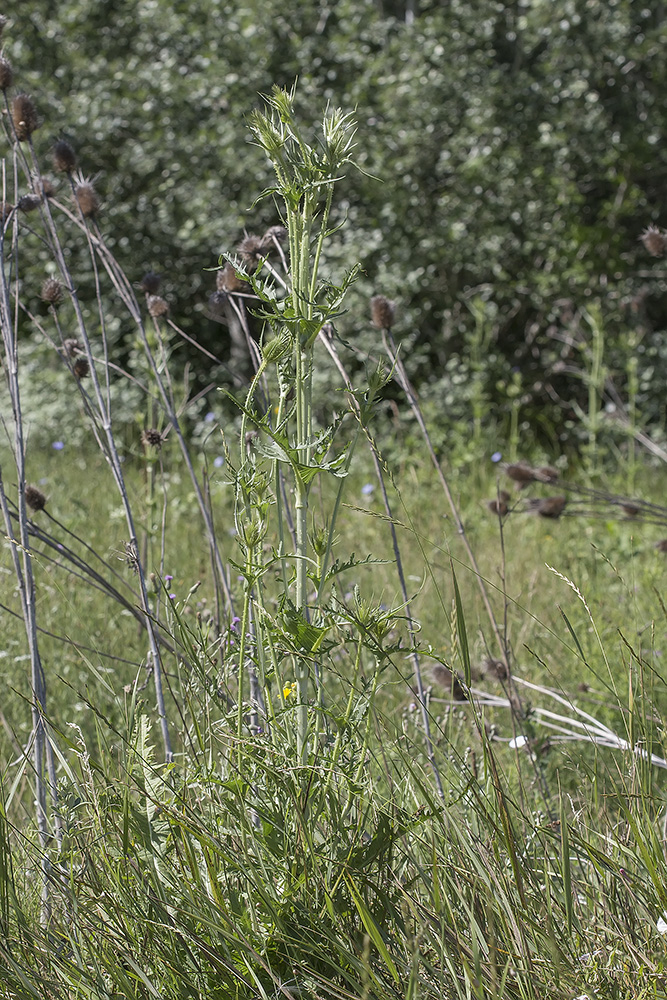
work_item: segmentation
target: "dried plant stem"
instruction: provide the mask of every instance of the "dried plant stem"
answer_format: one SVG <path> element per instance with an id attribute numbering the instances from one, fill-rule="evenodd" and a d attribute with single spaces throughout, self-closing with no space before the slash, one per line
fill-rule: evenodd
<path id="1" fill-rule="evenodd" d="M 391 332 L 385 328 L 382 332 L 385 349 L 392 365 L 394 376 L 403 390 L 424 438 L 428 452 L 449 505 L 454 522 L 469 559 L 485 609 L 491 625 L 500 655 L 508 671 L 510 669 L 508 648 L 492 607 L 486 586 L 460 516 L 448 483 L 437 457 L 415 393 L 410 383 Z"/>

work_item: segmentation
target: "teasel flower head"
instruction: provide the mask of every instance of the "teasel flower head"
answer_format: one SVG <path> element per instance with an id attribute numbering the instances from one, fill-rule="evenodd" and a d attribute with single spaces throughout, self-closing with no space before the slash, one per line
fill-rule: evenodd
<path id="1" fill-rule="evenodd" d="M 19 211 L 27 213 L 33 211 L 38 208 L 41 202 L 41 198 L 35 194 L 26 194 L 19 199 L 17 203 L 17 207 Z"/>
<path id="2" fill-rule="evenodd" d="M 12 86 L 13 80 L 13 71 L 10 62 L 2 55 L 0 55 L 0 90 L 5 92 Z"/>
<path id="3" fill-rule="evenodd" d="M 28 140 L 32 134 L 39 126 L 39 122 L 35 106 L 32 98 L 25 94 L 18 94 L 13 100 L 11 109 L 12 119 L 17 140 L 21 142 Z"/>
<path id="4" fill-rule="evenodd" d="M 168 316 L 169 306 L 165 299 L 157 295 L 148 295 L 146 301 L 149 314 L 152 318 L 157 319 Z"/>
<path id="5" fill-rule="evenodd" d="M 381 330 L 391 330 L 395 320 L 396 308 L 396 304 L 382 295 L 375 295 L 370 299 L 371 313 L 371 322 L 374 327 Z"/>
<path id="6" fill-rule="evenodd" d="M 237 246 L 237 252 L 246 264 L 254 269 L 262 258 L 266 256 L 266 248 L 261 237 L 251 234 L 246 234 L 244 238 Z"/>
<path id="7" fill-rule="evenodd" d="M 535 502 L 534 508 L 539 515 L 546 518 L 555 519 L 559 518 L 565 509 L 568 499 L 564 496 L 551 496 Z"/>
<path id="8" fill-rule="evenodd" d="M 237 275 L 233 265 L 228 262 L 223 267 L 216 272 L 216 286 L 218 291 L 229 293 L 241 292 L 248 289 L 248 283 Z"/>
<path id="9" fill-rule="evenodd" d="M 72 369 L 74 375 L 78 380 L 82 380 L 90 375 L 90 366 L 87 358 L 82 356 L 76 359 L 73 364 Z"/>
<path id="10" fill-rule="evenodd" d="M 54 168 L 60 172 L 71 174 L 77 165 L 76 155 L 71 145 L 66 140 L 59 140 L 54 144 L 52 152 Z"/>
<path id="11" fill-rule="evenodd" d="M 50 306 L 57 308 L 62 301 L 64 292 L 63 286 L 57 278 L 49 277 L 43 282 L 40 294 L 41 299 Z"/>
<path id="12" fill-rule="evenodd" d="M 667 234 L 654 225 L 649 225 L 642 233 L 639 238 L 647 252 L 654 257 L 662 257 L 667 249 Z"/>
<path id="13" fill-rule="evenodd" d="M 156 448 L 158 449 L 162 447 L 163 439 L 161 432 L 154 428 L 146 428 L 142 433 L 141 441 L 145 448 L 150 447 Z"/>
<path id="14" fill-rule="evenodd" d="M 161 280 L 161 275 L 153 271 L 149 271 L 144 274 L 139 285 L 140 289 L 148 295 L 156 295 L 159 291 Z"/>
<path id="15" fill-rule="evenodd" d="M 82 215 L 86 218 L 94 218 L 98 212 L 100 207 L 100 201 L 93 184 L 87 180 L 82 180 L 74 187 L 74 197 Z"/>
<path id="16" fill-rule="evenodd" d="M 47 499 L 43 492 L 36 487 L 27 484 L 24 494 L 26 505 L 32 510 L 36 512 L 43 511 L 46 505 Z"/>

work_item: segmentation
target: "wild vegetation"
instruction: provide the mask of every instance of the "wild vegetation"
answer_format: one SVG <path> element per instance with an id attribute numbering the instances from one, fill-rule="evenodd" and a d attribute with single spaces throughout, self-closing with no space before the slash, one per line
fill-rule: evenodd
<path id="1" fill-rule="evenodd" d="M 624 298 L 637 289 L 634 256 L 659 290 L 667 236 L 654 222 L 630 138 L 619 139 L 633 183 L 618 180 L 619 159 L 602 157 L 613 195 L 587 197 L 576 227 L 563 193 L 584 150 L 583 125 L 559 140 L 572 159 L 549 165 L 523 155 L 528 139 L 490 124 L 491 108 L 454 86 L 482 58 L 498 63 L 486 94 L 561 64 L 551 19 L 542 4 L 493 4 L 476 26 L 467 5 L 340 4 L 258 17 L 251 3 L 229 15 L 227 36 L 267 50 L 263 103 L 241 97 L 252 144 L 210 145 L 204 115 L 224 111 L 210 62 L 223 42 L 204 30 L 216 4 L 170 8 L 148 34 L 149 4 L 118 4 L 116 40 L 105 35 L 107 13 L 89 12 L 80 52 L 89 85 L 78 94 L 39 101 L 44 74 L 61 66 L 71 25 L 82 28 L 80 7 L 25 4 L 25 23 L 11 25 L 11 48 L 24 57 L 32 28 L 43 27 L 40 87 L 25 88 L 19 61 L 0 57 L 6 142 L 0 300 L 3 369 L 0 503 L 3 519 L 0 776 L 0 985 L 6 998 L 485 998 L 646 998 L 667 996 L 664 641 L 667 522 L 663 400 L 652 396 L 660 340 L 641 310 L 623 344 Z M 505 190 L 543 220 L 512 245 L 496 239 L 491 181 L 479 217 L 429 161 L 430 132 L 414 111 L 416 54 L 434 52 L 421 111 L 441 96 L 435 48 L 449 39 L 447 87 L 508 154 Z M 186 212 L 182 182 L 148 195 L 159 171 L 150 136 L 132 183 L 108 148 L 110 135 L 127 140 L 125 121 L 160 105 L 141 98 L 156 62 L 170 84 L 173 160 L 199 174 Z M 382 99 L 386 116 L 406 105 L 425 142 L 411 164 L 389 159 L 402 181 L 377 195 L 381 145 L 373 147 L 363 104 L 325 91 L 347 59 L 347 89 L 392 72 Z M 625 36 L 640 15 L 631 4 L 562 4 L 568 40 Z M 648 9 L 645 34 L 615 67 L 649 100 L 655 77 L 640 77 L 660 28 Z M 213 152 L 231 178 L 238 171 L 235 218 L 199 200 Z M 40 118 L 61 101 L 89 141 L 81 156 L 101 157 L 108 187 L 103 199 L 68 131 Z M 448 137 L 458 179 L 480 175 L 495 146 L 473 155 L 462 128 Z M 544 178 L 556 189 L 563 225 L 548 268 L 537 249 L 550 211 Z M 534 206 L 515 190 L 510 162 L 521 164 L 538 188 Z M 644 212 L 630 252 L 620 236 L 629 202 Z M 470 245 L 467 265 L 451 270 L 444 231 Z M 391 236 L 379 257 L 355 252 L 373 227 Z M 430 207 L 444 256 L 418 234 Z M 130 76 L 97 72 L 129 58 Z M 185 156 L 195 126 L 202 128 L 197 155 Z M 558 371 L 546 342 L 564 346 Z M 540 278 L 525 295 L 521 268 Z M 196 302 L 203 283 L 209 328 Z M 330 42 L 324 69 L 316 39 Z M 212 48 L 194 54 L 200 32 Z M 557 304 L 565 281 L 573 299 Z"/>

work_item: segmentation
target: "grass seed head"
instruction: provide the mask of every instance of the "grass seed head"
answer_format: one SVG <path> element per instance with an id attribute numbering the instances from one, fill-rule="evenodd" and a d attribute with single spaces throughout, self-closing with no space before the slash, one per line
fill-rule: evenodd
<path id="1" fill-rule="evenodd" d="M 82 214 L 86 218 L 91 218 L 95 217 L 99 210 L 100 206 L 99 198 L 91 181 L 82 181 L 75 186 L 74 193 L 74 197 Z"/>
<path id="2" fill-rule="evenodd" d="M 47 499 L 43 492 L 36 487 L 29 485 L 27 485 L 24 492 L 25 501 L 29 508 L 36 512 L 43 510 L 46 505 Z"/>
<path id="3" fill-rule="evenodd" d="M 21 142 L 28 140 L 32 134 L 39 126 L 38 118 L 35 106 L 32 98 L 25 94 L 19 94 L 13 99 L 12 106 L 12 120 L 17 140 Z"/>
<path id="4" fill-rule="evenodd" d="M 0 56 L 0 88 L 4 93 L 12 86 L 13 80 L 13 72 L 11 64 L 4 56 Z"/>
<path id="5" fill-rule="evenodd" d="M 64 292 L 62 284 L 57 278 L 49 277 L 43 282 L 40 294 L 41 299 L 50 306 L 55 308 L 59 306 L 62 301 Z"/>
<path id="6" fill-rule="evenodd" d="M 69 174 L 76 168 L 77 164 L 76 155 L 71 145 L 64 140 L 59 140 L 54 144 L 52 152 L 54 166 L 57 171 Z"/>
<path id="7" fill-rule="evenodd" d="M 169 311 L 169 306 L 165 299 L 157 295 L 148 295 L 146 301 L 149 314 L 152 318 L 156 319 L 166 317 Z"/>
<path id="8" fill-rule="evenodd" d="M 642 233 L 639 238 L 647 252 L 652 256 L 657 257 L 662 257 L 667 249 L 667 234 L 654 225 L 649 225 Z"/>
<path id="9" fill-rule="evenodd" d="M 391 330 L 395 320 L 396 308 L 396 303 L 381 295 L 377 295 L 372 297 L 370 301 L 371 311 L 371 322 L 374 327 L 381 330 Z"/>

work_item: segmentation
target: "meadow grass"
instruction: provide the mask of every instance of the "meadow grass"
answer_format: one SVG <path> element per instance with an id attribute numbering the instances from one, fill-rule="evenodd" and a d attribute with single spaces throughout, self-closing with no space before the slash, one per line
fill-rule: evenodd
<path id="1" fill-rule="evenodd" d="M 150 997 L 495 998 L 665 996 L 664 684 L 660 671 L 666 620 L 661 592 L 664 471 L 631 469 L 636 495 L 624 497 L 627 470 L 619 467 L 602 486 L 602 431 L 593 421 L 595 466 L 551 475 L 481 462 L 483 409 L 473 414 L 480 464 L 466 474 L 435 454 L 392 336 L 395 306 L 380 295 L 371 302 L 379 352 L 353 380 L 347 372 L 355 349 L 337 339 L 334 325 L 355 270 L 335 281 L 320 272 L 336 178 L 354 154 L 352 117 L 329 109 L 315 139 L 294 119 L 293 93 L 275 90 L 250 128 L 274 165 L 282 225 L 244 241 L 221 261 L 218 294 L 245 339 L 254 373 L 232 393 L 234 413 L 212 452 L 189 435 L 174 352 L 180 334 L 153 274 L 143 277 L 141 302 L 96 224 L 96 195 L 75 172 L 75 153 L 59 143 L 55 153 L 74 205 L 47 197 L 31 141 L 30 107 L 7 105 L 15 197 L 4 218 L 2 317 L 9 448 L 3 451 L 0 488 L 7 554 L 3 570 L 3 712 L 0 830 L 0 980 L 7 997 L 91 998 Z M 22 407 L 20 316 L 29 318 L 63 367 L 88 444 L 32 450 Z M 58 280 L 42 290 L 47 316 L 30 315 L 11 278 L 20 264 L 22 185 L 27 186 Z M 400 451 L 376 412 L 391 379 L 414 423 L 395 468 L 383 455 Z M 107 332 L 119 314 L 136 329 L 136 356 L 123 377 L 112 365 Z M 80 303 L 65 240 L 88 248 L 97 306 Z M 143 405 L 135 433 L 113 390 L 119 376 L 137 388 Z M 339 380 L 336 400 L 318 398 L 318 369 L 326 364 Z"/>

